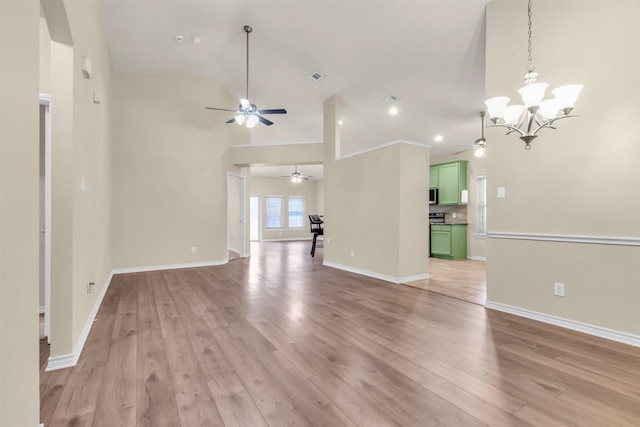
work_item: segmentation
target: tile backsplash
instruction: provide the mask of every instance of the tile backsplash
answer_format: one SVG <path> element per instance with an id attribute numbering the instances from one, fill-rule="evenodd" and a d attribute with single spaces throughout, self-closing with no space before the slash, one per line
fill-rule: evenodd
<path id="1" fill-rule="evenodd" d="M 431 212 L 445 213 L 445 223 L 454 224 L 468 224 L 467 205 L 430 205 L 429 210 Z M 453 218 L 453 213 L 455 213 L 457 217 Z"/>

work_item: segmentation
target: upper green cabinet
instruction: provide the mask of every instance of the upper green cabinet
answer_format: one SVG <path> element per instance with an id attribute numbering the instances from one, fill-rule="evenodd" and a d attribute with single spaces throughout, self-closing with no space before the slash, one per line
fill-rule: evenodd
<path id="1" fill-rule="evenodd" d="M 430 165 L 430 187 L 434 187 L 438 188 L 439 205 L 458 205 L 462 204 L 462 191 L 467 189 L 467 161 L 457 161 L 432 165 Z"/>
<path id="2" fill-rule="evenodd" d="M 431 166 L 430 169 L 430 185 L 429 183 L 430 188 L 437 188 L 438 186 L 438 168 L 434 166 Z"/>

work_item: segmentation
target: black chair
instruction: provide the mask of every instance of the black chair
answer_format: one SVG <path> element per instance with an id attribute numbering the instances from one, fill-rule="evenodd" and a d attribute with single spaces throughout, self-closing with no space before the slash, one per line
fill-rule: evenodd
<path id="1" fill-rule="evenodd" d="M 313 239 L 311 251 L 311 256 L 314 257 L 315 255 L 315 251 L 317 243 L 317 238 L 319 235 L 323 235 L 323 226 L 322 228 L 323 221 L 319 215 L 308 215 L 309 222 L 310 226 L 310 231 L 313 235 Z M 321 247 L 323 246 L 318 246 Z"/>

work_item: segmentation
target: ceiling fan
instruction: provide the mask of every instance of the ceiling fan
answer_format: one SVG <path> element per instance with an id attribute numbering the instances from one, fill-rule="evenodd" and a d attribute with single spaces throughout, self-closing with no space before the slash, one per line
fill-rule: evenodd
<path id="1" fill-rule="evenodd" d="M 240 125 L 245 124 L 248 128 L 252 128 L 259 122 L 269 126 L 274 123 L 262 116 L 265 114 L 286 114 L 287 112 L 284 108 L 278 109 L 272 109 L 258 110 L 255 104 L 252 104 L 249 100 L 249 35 L 252 31 L 252 27 L 246 25 L 243 27 L 246 34 L 246 98 L 239 98 L 240 102 L 238 110 L 210 107 L 205 107 L 206 109 L 222 111 L 235 112 L 237 115 L 225 123 L 236 123 Z"/>
<path id="2" fill-rule="evenodd" d="M 481 138 L 476 139 L 471 147 L 456 153 L 454 154 L 459 154 L 465 151 L 469 150 L 473 150 L 476 157 L 480 158 L 484 158 L 486 151 L 486 140 L 484 134 L 484 129 L 485 127 L 484 122 L 485 112 L 481 111 L 479 114 L 481 118 Z"/>
<path id="3" fill-rule="evenodd" d="M 291 178 L 290 179 L 292 183 L 299 183 L 303 180 L 307 180 L 313 177 L 311 176 L 303 175 L 297 171 L 297 165 L 295 165 L 295 169 L 293 173 L 290 175 L 286 175 L 281 177 Z"/>

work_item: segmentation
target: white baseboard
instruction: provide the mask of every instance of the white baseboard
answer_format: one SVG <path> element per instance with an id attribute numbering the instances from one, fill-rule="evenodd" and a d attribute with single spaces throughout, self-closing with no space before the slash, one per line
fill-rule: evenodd
<path id="1" fill-rule="evenodd" d="M 474 256 L 469 256 L 468 259 L 472 260 L 485 261 L 486 263 L 486 257 Z"/>
<path id="2" fill-rule="evenodd" d="M 406 283 L 421 280 L 425 280 L 430 278 L 429 274 L 416 275 L 412 276 L 400 277 L 396 277 L 382 274 L 361 269 L 327 261 L 323 261 L 323 265 L 334 268 L 358 274 L 374 278 L 393 283 L 398 284 Z"/>
<path id="3" fill-rule="evenodd" d="M 265 242 L 274 242 L 293 241 L 311 241 L 313 237 L 304 237 L 300 238 L 288 238 L 268 239 L 263 239 L 260 241 Z"/>
<path id="4" fill-rule="evenodd" d="M 597 326 L 533 311 L 495 302 L 487 301 L 485 307 L 527 318 L 581 332 L 591 335 L 619 342 L 640 348 L 640 336 Z"/>
<path id="5" fill-rule="evenodd" d="M 166 270 L 188 268 L 216 266 L 222 265 L 228 263 L 228 259 L 226 257 L 225 259 L 212 261 L 177 264 L 158 265 L 138 267 L 118 268 L 113 270 L 111 274 L 118 274 L 133 273 Z"/>

